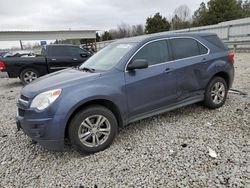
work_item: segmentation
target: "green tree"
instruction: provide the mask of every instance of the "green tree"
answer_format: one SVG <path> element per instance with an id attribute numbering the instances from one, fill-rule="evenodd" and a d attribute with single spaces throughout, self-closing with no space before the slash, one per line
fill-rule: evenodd
<path id="1" fill-rule="evenodd" d="M 145 31 L 147 34 L 161 32 L 165 31 L 169 31 L 170 27 L 170 23 L 166 20 L 166 18 L 161 16 L 160 13 L 156 13 L 153 17 L 148 17 L 146 21 Z"/>
<path id="2" fill-rule="evenodd" d="M 207 19 L 206 17 L 208 13 L 208 10 L 205 3 L 203 1 L 200 5 L 200 6 L 194 13 L 193 17 L 193 21 L 192 25 L 194 26 L 198 26 L 207 25 Z"/>
<path id="3" fill-rule="evenodd" d="M 207 7 L 204 2 L 203 4 L 202 2 L 197 12 L 196 10 L 193 17 L 193 24 L 194 26 L 198 26 L 216 24 L 220 22 L 226 21 L 243 18 L 246 17 L 246 14 L 244 10 L 243 11 L 242 1 L 234 0 L 211 0 L 207 3 Z"/>

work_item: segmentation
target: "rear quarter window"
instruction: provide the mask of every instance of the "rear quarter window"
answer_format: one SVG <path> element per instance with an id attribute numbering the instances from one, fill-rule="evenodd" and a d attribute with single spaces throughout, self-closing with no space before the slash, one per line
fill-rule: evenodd
<path id="1" fill-rule="evenodd" d="M 170 39 L 171 47 L 172 47 L 173 55 L 175 59 L 181 59 L 189 57 L 198 56 L 198 55 L 207 54 L 208 50 L 207 48 L 200 43 L 194 39 L 190 38 L 173 38 L 175 39 Z"/>
<path id="2" fill-rule="evenodd" d="M 202 38 L 209 42 L 210 43 L 223 50 L 228 50 L 228 47 L 221 41 L 217 35 L 211 35 L 207 36 L 203 36 Z"/>

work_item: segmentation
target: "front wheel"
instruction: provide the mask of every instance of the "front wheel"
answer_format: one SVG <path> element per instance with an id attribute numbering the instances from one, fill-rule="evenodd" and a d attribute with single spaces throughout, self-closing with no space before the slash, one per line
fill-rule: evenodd
<path id="1" fill-rule="evenodd" d="M 204 102 L 206 106 L 212 109 L 218 108 L 224 105 L 224 104 L 226 100 L 228 91 L 228 87 L 225 80 L 221 77 L 214 77 L 209 83 L 206 88 L 205 95 L 205 97 Z"/>
<path id="2" fill-rule="evenodd" d="M 73 146 L 79 151 L 88 154 L 95 153 L 103 150 L 110 146 L 114 139 L 118 130 L 118 126 L 116 118 L 112 112 L 108 109 L 102 106 L 91 106 L 76 114 L 72 120 L 69 126 L 69 138 Z"/>

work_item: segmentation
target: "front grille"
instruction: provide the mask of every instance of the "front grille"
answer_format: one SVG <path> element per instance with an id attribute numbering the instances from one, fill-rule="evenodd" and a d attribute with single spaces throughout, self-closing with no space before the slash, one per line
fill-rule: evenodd
<path id="1" fill-rule="evenodd" d="M 29 98 L 23 95 L 20 96 L 20 97 L 22 100 L 29 101 Z"/>

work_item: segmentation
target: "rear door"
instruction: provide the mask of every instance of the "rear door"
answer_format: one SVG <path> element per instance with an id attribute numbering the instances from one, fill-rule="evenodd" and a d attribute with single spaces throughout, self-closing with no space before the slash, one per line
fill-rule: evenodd
<path id="1" fill-rule="evenodd" d="M 82 63 L 89 57 L 86 56 L 84 57 L 81 55 L 87 51 L 80 48 L 72 46 L 63 46 L 57 45 L 59 46 L 51 46 L 48 48 L 48 52 L 47 61 L 50 72 L 52 72 L 66 68 L 70 67 L 77 66 Z"/>
<path id="2" fill-rule="evenodd" d="M 165 106 L 166 106 L 175 102 L 176 94 L 176 78 L 174 72 L 171 71 L 171 66 L 174 66 L 170 62 L 171 58 L 169 54 L 168 45 L 166 40 L 161 40 L 152 42 L 146 45 L 136 53 L 129 63 L 131 63 L 137 59 L 144 59 L 148 61 L 150 67 L 143 69 L 138 69 L 131 71 L 125 71 L 126 88 L 129 113 L 129 117 L 132 118 L 137 115 L 153 111 Z"/>
<path id="3" fill-rule="evenodd" d="M 189 97 L 202 93 L 204 80 L 207 76 L 206 70 L 209 65 L 209 61 L 207 55 L 209 52 L 208 48 L 201 44 L 198 40 L 194 38 L 190 38 L 186 37 L 186 38 L 179 37 L 177 38 L 172 38 L 168 41 L 170 41 L 171 50 L 173 54 L 175 64 L 177 81 L 177 100 L 182 100 Z"/>

